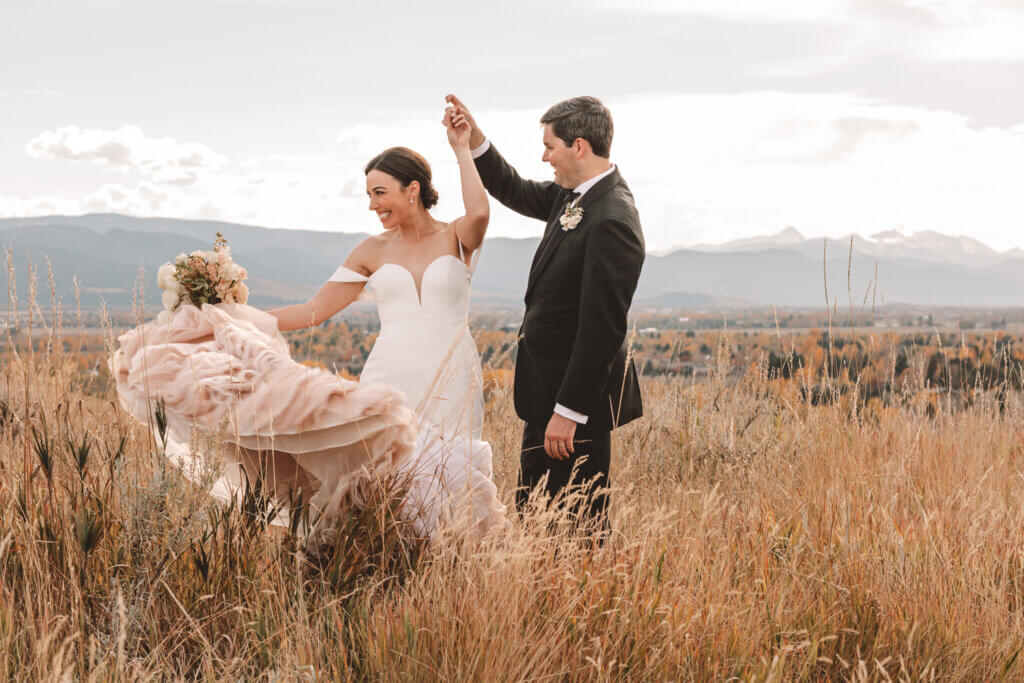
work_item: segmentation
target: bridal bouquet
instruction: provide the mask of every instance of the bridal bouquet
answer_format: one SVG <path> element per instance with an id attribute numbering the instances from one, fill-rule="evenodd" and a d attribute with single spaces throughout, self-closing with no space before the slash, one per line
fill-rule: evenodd
<path id="1" fill-rule="evenodd" d="M 246 270 L 234 263 L 225 238 L 218 231 L 213 251 L 196 250 L 188 254 L 180 253 L 175 260 L 160 267 L 157 278 L 161 290 L 164 309 L 157 318 L 158 323 L 165 324 L 182 305 L 189 304 L 200 307 L 205 303 L 246 303 L 250 292 L 243 281 L 247 276 Z"/>

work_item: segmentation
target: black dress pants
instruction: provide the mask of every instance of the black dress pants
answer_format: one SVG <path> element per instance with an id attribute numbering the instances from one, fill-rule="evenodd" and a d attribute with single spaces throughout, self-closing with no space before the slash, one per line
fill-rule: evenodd
<path id="1" fill-rule="evenodd" d="M 560 460 L 549 457 L 544 449 L 544 436 L 548 423 L 528 423 L 524 427 L 521 455 L 521 464 L 516 495 L 516 506 L 522 513 L 533 490 L 547 477 L 544 487 L 546 494 L 553 499 L 570 486 L 572 494 L 585 493 L 585 498 L 578 500 L 572 507 L 583 524 L 593 524 L 597 530 L 608 530 L 607 512 L 610 457 L 610 431 L 605 429 L 594 430 L 586 425 L 578 425 L 574 437 L 574 452 L 567 460 Z"/>

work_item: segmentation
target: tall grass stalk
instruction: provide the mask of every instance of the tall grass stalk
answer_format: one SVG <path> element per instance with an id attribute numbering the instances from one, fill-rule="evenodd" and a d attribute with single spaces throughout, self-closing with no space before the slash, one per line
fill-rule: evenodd
<path id="1" fill-rule="evenodd" d="M 287 530 L 252 521 L 251 505 L 220 506 L 160 457 L 150 431 L 129 422 L 113 397 L 72 379 L 73 354 L 55 353 L 33 369 L 24 355 L 0 369 L 12 418 L 0 422 L 0 454 L 17 454 L 35 429 L 51 458 L 49 478 L 37 467 L 0 467 L 0 678 L 21 680 L 194 678 L 245 680 L 542 680 L 1019 679 L 1024 628 L 1024 406 L 1018 394 L 978 395 L 966 406 L 946 400 L 930 408 L 919 359 L 910 358 L 913 379 L 879 399 L 857 400 L 850 391 L 816 403 L 802 381 L 771 379 L 763 366 L 735 368 L 724 342 L 717 353 L 718 366 L 707 381 L 645 380 L 647 416 L 614 434 L 612 536 L 603 546 L 573 536 L 559 514 L 537 506 L 514 520 L 511 529 L 473 544 L 454 532 L 428 549 L 406 543 L 387 490 L 340 525 L 333 547 L 313 559 Z M 511 505 L 521 434 L 507 385 L 490 392 L 485 437 L 494 447 L 498 489 Z"/>

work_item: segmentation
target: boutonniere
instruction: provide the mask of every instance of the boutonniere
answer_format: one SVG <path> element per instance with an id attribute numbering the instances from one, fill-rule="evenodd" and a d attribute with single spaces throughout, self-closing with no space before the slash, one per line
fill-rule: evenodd
<path id="1" fill-rule="evenodd" d="M 583 208 L 572 203 L 566 206 L 565 210 L 559 220 L 563 231 L 569 231 L 575 229 L 583 218 L 584 212 Z"/>

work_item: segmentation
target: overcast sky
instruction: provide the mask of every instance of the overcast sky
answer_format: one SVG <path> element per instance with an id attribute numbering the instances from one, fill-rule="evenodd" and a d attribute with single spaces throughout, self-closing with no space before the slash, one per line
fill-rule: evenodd
<path id="1" fill-rule="evenodd" d="M 472 109 L 489 138 L 527 176 L 548 180 L 551 170 L 541 162 L 540 114 L 552 103 L 577 94 L 596 94 L 611 108 L 617 128 L 611 155 L 635 193 L 650 250 L 777 232 L 790 225 L 809 236 L 928 230 L 969 235 L 1001 249 L 1024 245 L 1024 2 L 1013 0 L 779 0 L 755 3 L 726 0 L 631 0 L 394 2 L 189 0 L 0 0 L 0 217 L 105 212 L 230 220 L 274 227 L 378 231 L 378 222 L 366 209 L 362 168 L 370 157 L 389 145 L 413 146 L 432 162 L 441 201 L 434 215 L 452 219 L 461 207 L 455 164 L 440 122 L 445 92 L 456 91 Z M 542 225 L 495 208 L 491 235 L 538 236 Z"/>

